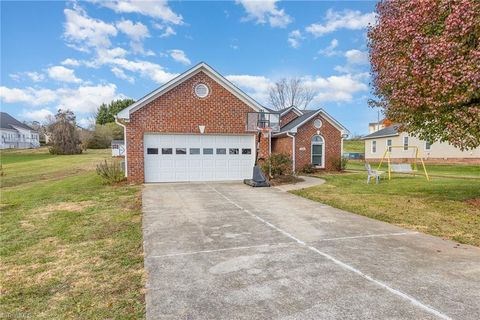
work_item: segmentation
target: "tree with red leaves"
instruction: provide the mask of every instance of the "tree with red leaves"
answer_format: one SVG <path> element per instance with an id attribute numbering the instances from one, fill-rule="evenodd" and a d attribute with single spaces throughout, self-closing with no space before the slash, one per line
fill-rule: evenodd
<path id="1" fill-rule="evenodd" d="M 378 20 L 376 25 L 370 27 L 368 34 L 374 93 L 378 99 L 370 101 L 371 105 L 383 108 L 386 118 L 403 125 L 401 129 L 428 141 L 446 141 L 463 150 L 480 147 L 480 1 L 474 0 L 382 0 L 377 5 Z"/>

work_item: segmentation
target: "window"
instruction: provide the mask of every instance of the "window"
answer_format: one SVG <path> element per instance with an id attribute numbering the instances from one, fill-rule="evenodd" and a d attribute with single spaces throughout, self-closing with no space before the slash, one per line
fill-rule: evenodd
<path id="1" fill-rule="evenodd" d="M 321 128 L 322 124 L 322 121 L 319 119 L 315 119 L 314 122 L 314 127 L 318 129 Z"/>
<path id="2" fill-rule="evenodd" d="M 324 166 L 323 160 L 324 150 L 324 140 L 321 136 L 317 135 L 316 135 L 312 137 L 311 142 L 311 161 L 312 165 L 320 167 Z"/>
<path id="3" fill-rule="evenodd" d="M 171 148 L 162 148 L 162 154 L 165 155 L 169 155 L 173 154 L 173 149 Z"/>
<path id="4" fill-rule="evenodd" d="M 376 153 L 377 149 L 377 144 L 375 140 L 374 139 L 371 143 L 371 151 L 372 153 Z"/>
<path id="5" fill-rule="evenodd" d="M 187 149 L 185 148 L 176 148 L 176 154 L 179 155 L 186 155 L 187 153 Z"/>
<path id="6" fill-rule="evenodd" d="M 249 148 L 245 148 L 247 149 L 242 149 L 242 153 L 243 155 L 247 155 L 251 154 L 251 149 Z"/>
<path id="7" fill-rule="evenodd" d="M 229 154 L 232 155 L 240 154 L 239 153 L 239 149 L 237 148 L 230 148 L 229 150 Z"/>
<path id="8" fill-rule="evenodd" d="M 425 149 L 426 151 L 430 151 L 431 149 L 431 144 L 433 144 L 429 141 L 425 141 Z"/>
<path id="9" fill-rule="evenodd" d="M 147 148 L 147 154 L 158 154 L 158 148 Z M 118 145 L 114 145 L 115 150 L 116 149 L 115 147 L 119 148 L 118 147 Z"/>
<path id="10" fill-rule="evenodd" d="M 203 150 L 203 154 L 206 155 L 212 155 L 213 153 L 213 148 L 204 148 Z"/>
<path id="11" fill-rule="evenodd" d="M 200 154 L 200 148 L 190 148 L 190 154 L 192 155 L 196 155 Z"/>
<path id="12" fill-rule="evenodd" d="M 408 149 L 408 137 L 404 137 L 403 142 L 403 150 L 407 151 Z"/>
<path id="13" fill-rule="evenodd" d="M 387 148 L 388 146 L 388 151 L 391 152 L 392 150 L 392 141 L 391 139 L 387 139 L 386 142 Z"/>
<path id="14" fill-rule="evenodd" d="M 227 154 L 226 153 L 226 148 L 217 148 L 216 150 L 216 154 L 223 155 Z"/>
<path id="15" fill-rule="evenodd" d="M 200 98 L 204 98 L 208 96 L 209 92 L 209 90 L 208 86 L 202 83 L 200 83 L 196 85 L 194 89 L 196 96 Z"/>

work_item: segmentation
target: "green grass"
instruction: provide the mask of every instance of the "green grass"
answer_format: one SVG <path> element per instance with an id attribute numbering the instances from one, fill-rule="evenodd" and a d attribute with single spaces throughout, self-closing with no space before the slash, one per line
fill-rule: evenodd
<path id="1" fill-rule="evenodd" d="M 454 164 L 425 164 L 426 168 L 429 175 L 449 176 L 477 178 L 480 178 L 480 165 Z M 350 160 L 347 164 L 347 169 L 352 170 L 358 170 L 365 171 L 364 162 L 363 160 Z M 377 169 L 378 162 L 370 162 L 372 169 Z M 382 171 L 387 171 L 387 164 L 385 162 L 380 169 Z M 418 165 L 418 172 L 423 174 L 423 168 L 419 162 Z"/>
<path id="2" fill-rule="evenodd" d="M 480 180 L 474 179 L 463 179 L 447 177 L 434 177 L 429 183 L 424 177 L 398 176 L 391 180 L 381 180 L 380 184 L 366 185 L 366 173 L 345 173 L 341 174 L 329 174 L 321 175 L 327 182 L 322 185 L 292 192 L 301 196 L 352 212 L 407 228 L 467 244 L 480 246 Z"/>
<path id="3" fill-rule="evenodd" d="M 0 314 L 13 318 L 56 319 L 144 319 L 144 299 L 143 292 L 144 282 L 141 217 L 140 187 L 127 185 L 109 186 L 103 185 L 94 171 L 95 164 L 109 157 L 109 150 L 90 151 L 74 156 L 49 156 L 44 149 L 27 152 L 2 152 L 2 165 L 6 175 L 1 178 L 2 183 L 0 204 L 2 209 L 1 221 L 0 276 L 2 287 L 0 299 Z M 38 173 L 40 167 L 43 173 Z"/>
<path id="4" fill-rule="evenodd" d="M 349 153 L 363 153 L 365 152 L 364 145 L 364 141 L 362 140 L 344 140 L 344 146 L 343 144 L 344 152 Z"/>

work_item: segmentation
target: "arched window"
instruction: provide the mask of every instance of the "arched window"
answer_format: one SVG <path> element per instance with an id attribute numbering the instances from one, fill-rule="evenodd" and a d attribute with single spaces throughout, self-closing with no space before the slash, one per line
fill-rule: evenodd
<path id="1" fill-rule="evenodd" d="M 317 167 L 324 167 L 324 159 L 325 151 L 324 153 L 325 145 L 324 140 L 322 136 L 318 135 L 316 135 L 312 137 L 311 142 L 311 164 Z"/>

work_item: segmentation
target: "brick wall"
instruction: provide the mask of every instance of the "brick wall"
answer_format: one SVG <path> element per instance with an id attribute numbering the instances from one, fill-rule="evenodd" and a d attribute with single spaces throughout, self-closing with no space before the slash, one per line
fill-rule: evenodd
<path id="1" fill-rule="evenodd" d="M 291 156 L 292 154 L 292 138 L 287 136 L 283 136 L 276 138 L 272 139 L 272 153 L 282 153 L 287 154 Z"/>
<path id="2" fill-rule="evenodd" d="M 203 72 L 200 72 L 129 116 L 131 121 L 127 124 L 127 142 L 128 180 L 133 183 L 144 183 L 144 150 L 143 141 L 144 133 L 162 132 L 169 133 L 179 133 L 200 134 L 198 125 L 206 125 L 205 134 L 252 134 L 246 131 L 246 113 L 255 111 Z M 200 82 L 209 86 L 210 92 L 206 98 L 200 99 L 194 93 L 194 85 Z M 262 152 L 268 151 L 268 138 L 260 144 Z"/>
<path id="3" fill-rule="evenodd" d="M 320 115 L 318 115 L 299 128 L 295 137 L 296 149 L 296 170 L 301 170 L 306 165 L 311 163 L 311 140 L 314 135 L 316 135 L 318 130 L 320 135 L 324 138 L 325 148 L 324 146 L 325 154 L 325 170 L 335 170 L 335 161 L 339 161 L 341 158 L 341 132 L 329 122 Z M 319 119 L 322 121 L 322 125 L 320 129 L 316 129 L 313 124 L 315 119 Z M 302 147 L 306 150 L 301 150 Z"/>
<path id="4" fill-rule="evenodd" d="M 282 127 L 289 123 L 298 117 L 298 116 L 295 112 L 291 110 L 286 114 L 281 117 L 280 122 L 280 127 Z"/>

